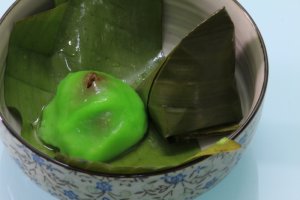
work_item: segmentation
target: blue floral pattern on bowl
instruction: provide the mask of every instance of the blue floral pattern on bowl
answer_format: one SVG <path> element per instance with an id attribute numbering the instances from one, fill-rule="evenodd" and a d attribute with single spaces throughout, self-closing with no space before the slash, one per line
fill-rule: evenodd
<path id="1" fill-rule="evenodd" d="M 242 144 L 243 148 L 237 151 L 228 153 L 223 153 L 212 156 L 202 161 L 176 170 L 172 172 L 168 172 L 155 175 L 150 175 L 130 177 L 119 177 L 90 175 L 57 165 L 38 155 L 22 144 L 14 137 L 1 125 L 0 132 L 5 145 L 16 162 L 26 174 L 36 183 L 53 195 L 60 199 L 67 200 L 89 200 L 93 199 L 108 200 L 128 199 L 129 200 L 142 200 L 140 199 L 150 200 L 154 199 L 159 200 L 190 200 L 209 190 L 222 180 L 238 162 L 244 149 L 250 141 L 252 137 L 260 116 L 259 112 L 238 138 L 235 140 Z"/>

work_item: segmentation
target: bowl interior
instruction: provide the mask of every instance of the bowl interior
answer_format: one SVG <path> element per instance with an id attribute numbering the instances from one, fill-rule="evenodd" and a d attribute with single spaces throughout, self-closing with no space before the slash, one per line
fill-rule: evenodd
<path id="1" fill-rule="evenodd" d="M 221 0 L 217 1 L 205 0 L 165 0 L 166 3 L 164 21 L 165 19 L 164 42 L 164 52 L 169 53 L 176 44 L 196 26 L 216 11 L 225 7 L 234 23 L 235 27 L 236 53 L 236 76 L 237 84 L 241 100 L 244 117 L 241 123 L 245 122 L 253 111 L 255 106 L 258 102 L 259 98 L 262 93 L 266 74 L 265 75 L 266 64 L 264 48 L 260 36 L 256 27 L 245 12 L 235 1 L 229 0 Z"/>
<path id="2" fill-rule="evenodd" d="M 241 100 L 244 117 L 241 123 L 245 123 L 254 112 L 265 87 L 266 67 L 267 67 L 265 51 L 260 35 L 256 27 L 243 9 L 239 6 L 237 2 L 230 0 L 220 0 L 216 1 L 206 0 L 164 0 L 164 31 L 163 36 L 164 40 L 163 49 L 167 55 L 173 47 L 177 45 L 179 41 L 205 19 L 218 10 L 225 7 L 229 13 L 235 25 L 236 45 L 236 76 L 237 84 Z M 1 116 L 15 133 L 20 133 L 21 127 L 19 122 L 8 110 L 5 104 L 4 97 L 4 85 L 3 80 L 5 68 L 5 63 L 10 33 L 15 22 L 34 13 L 47 9 L 52 5 L 50 0 L 23 0 L 17 2 L 13 8 L 5 15 L 1 22 L 0 27 L 1 42 L 0 43 L 0 110 Z"/>

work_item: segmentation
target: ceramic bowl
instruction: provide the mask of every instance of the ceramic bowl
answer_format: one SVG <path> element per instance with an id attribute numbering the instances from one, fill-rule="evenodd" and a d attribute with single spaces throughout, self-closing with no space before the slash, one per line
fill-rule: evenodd
<path id="1" fill-rule="evenodd" d="M 0 134 L 3 142 L 10 154 L 26 175 L 48 192 L 60 199 L 71 200 L 84 200 L 99 199 L 103 200 L 118 199 L 139 200 L 143 199 L 170 200 L 178 200 L 193 199 L 212 188 L 224 178 L 237 163 L 253 136 L 261 115 L 262 105 L 267 84 L 268 72 L 268 67 L 266 51 L 262 38 L 257 27 L 249 15 L 237 1 L 229 0 L 165 0 L 165 7 L 164 20 L 165 24 L 164 33 L 164 50 L 167 54 L 180 40 L 186 34 L 201 21 L 219 9 L 226 7 L 235 25 L 237 66 L 236 77 L 241 97 L 244 116 L 241 127 L 229 136 L 242 145 L 240 150 L 228 153 L 223 153 L 198 159 L 183 165 L 170 169 L 152 173 L 128 175 L 119 175 L 96 173 L 75 168 L 50 158 L 34 149 L 20 137 L 20 126 L 7 109 L 4 101 L 3 78 L 9 37 L 14 23 L 20 19 L 42 10 L 49 9 L 51 0 L 19 0 L 8 10 L 0 22 L 0 111 L 1 115 Z"/>

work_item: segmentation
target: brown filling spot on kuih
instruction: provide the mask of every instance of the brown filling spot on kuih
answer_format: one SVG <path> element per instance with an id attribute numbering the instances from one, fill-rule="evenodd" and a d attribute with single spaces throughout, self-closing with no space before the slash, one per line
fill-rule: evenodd
<path id="1" fill-rule="evenodd" d="M 86 80 L 86 87 L 89 88 L 92 86 L 95 81 L 98 81 L 102 78 L 100 77 L 96 73 L 92 72 L 88 74 L 87 73 Z"/>

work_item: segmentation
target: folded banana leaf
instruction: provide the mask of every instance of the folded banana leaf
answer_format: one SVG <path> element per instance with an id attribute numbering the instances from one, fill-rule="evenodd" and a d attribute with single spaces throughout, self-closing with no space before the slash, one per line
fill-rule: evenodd
<path id="1" fill-rule="evenodd" d="M 148 106 L 152 119 L 160 131 L 166 138 L 174 136 L 179 137 L 190 137 L 189 133 L 195 136 L 207 133 L 206 129 L 213 133 L 223 132 L 224 127 L 238 124 L 242 117 L 241 106 L 234 75 L 235 71 L 235 58 L 234 25 L 225 9 L 222 9 L 204 22 L 183 39 L 180 43 L 171 53 L 161 68 L 153 83 L 149 96 Z"/>
<path id="2" fill-rule="evenodd" d="M 85 161 L 81 161 L 61 155 L 57 150 L 44 146 L 35 133 L 35 126 L 31 123 L 38 118 L 42 109 L 50 100 L 54 94 L 58 83 L 71 71 L 84 70 L 96 70 L 106 72 L 122 79 L 136 88 L 146 103 L 149 97 L 149 92 L 152 87 L 150 102 L 152 102 L 157 87 L 154 81 L 158 78 L 164 69 L 159 69 L 164 58 L 161 52 L 162 38 L 161 18 L 162 14 L 162 4 L 160 0 L 149 1 L 145 0 L 133 0 L 124 5 L 123 0 L 97 0 L 93 1 L 77 0 L 61 1 L 57 0 L 53 9 L 28 18 L 16 24 L 11 37 L 5 74 L 5 101 L 9 108 L 19 111 L 23 123 L 22 136 L 33 146 L 49 156 L 83 168 L 93 169 L 97 171 L 117 173 L 129 173 L 146 172 L 173 167 L 205 155 L 205 152 L 199 153 L 200 149 L 197 140 L 180 143 L 170 143 L 150 124 L 150 128 L 143 141 L 116 159 L 108 163 L 92 163 Z M 219 20 L 219 24 L 214 22 L 215 27 L 223 27 L 224 20 Z M 224 148 L 217 148 L 209 155 L 224 151 Z M 228 151 L 233 150 L 232 146 L 226 144 Z M 217 38 L 216 43 L 222 42 L 222 38 Z M 198 131 L 194 129 L 188 129 L 193 132 Z M 168 59 L 173 59 L 173 53 Z M 156 74 L 160 70 L 159 76 Z"/>

